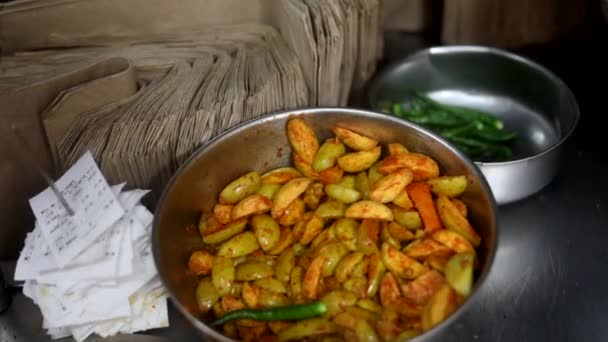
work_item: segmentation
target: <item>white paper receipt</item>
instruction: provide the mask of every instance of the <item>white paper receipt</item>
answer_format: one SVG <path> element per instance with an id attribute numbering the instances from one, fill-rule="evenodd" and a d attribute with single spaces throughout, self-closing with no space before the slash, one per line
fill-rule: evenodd
<path id="1" fill-rule="evenodd" d="M 30 205 L 57 265 L 63 267 L 92 243 L 111 226 L 124 215 L 124 211 L 98 167 L 91 154 L 87 151 L 56 183 L 57 188 L 74 212 L 73 216 L 69 215 L 51 188 L 47 189 L 30 199 Z"/>

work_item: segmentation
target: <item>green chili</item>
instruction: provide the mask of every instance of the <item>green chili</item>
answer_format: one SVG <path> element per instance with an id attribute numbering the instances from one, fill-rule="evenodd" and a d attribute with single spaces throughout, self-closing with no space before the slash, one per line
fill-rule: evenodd
<path id="1" fill-rule="evenodd" d="M 430 106 L 435 108 L 444 110 L 449 112 L 455 116 L 457 116 L 465 120 L 478 120 L 487 124 L 497 129 L 501 130 L 503 127 L 502 121 L 487 113 L 476 110 L 469 108 L 458 106 L 444 104 L 440 103 L 421 93 L 416 93 L 416 98 L 417 98 L 425 102 Z"/>
<path id="2" fill-rule="evenodd" d="M 242 309 L 229 312 L 220 318 L 214 321 L 210 326 L 217 326 L 236 319 L 250 319 L 264 321 L 289 320 L 297 320 L 309 318 L 324 314 L 327 310 L 326 306 L 323 302 L 318 301 L 304 304 L 298 304 L 257 309 Z"/>
<path id="3" fill-rule="evenodd" d="M 504 159 L 508 158 L 512 156 L 512 152 L 509 147 L 505 146 L 498 145 L 494 143 L 490 143 L 468 138 L 458 137 L 453 137 L 449 139 L 449 140 L 458 145 L 462 146 L 466 146 L 472 148 L 479 148 L 482 152 L 479 154 L 485 158 L 490 158 Z"/>
<path id="4" fill-rule="evenodd" d="M 470 136 L 477 133 L 475 132 L 484 126 L 478 121 L 474 121 L 467 124 L 453 128 L 445 129 L 437 131 L 439 134 L 446 138 L 457 136 Z"/>
<path id="5" fill-rule="evenodd" d="M 513 140 L 517 137 L 517 133 L 512 131 L 510 132 L 499 130 L 486 126 L 485 125 L 482 129 L 478 129 L 473 135 L 477 138 L 487 141 L 492 142 L 507 142 Z"/>
<path id="6" fill-rule="evenodd" d="M 398 116 L 401 116 L 405 114 L 405 112 L 401 104 L 397 103 L 394 103 L 392 106 L 392 113 L 393 113 Z"/>
<path id="7" fill-rule="evenodd" d="M 382 108 L 385 112 L 417 124 L 435 132 L 452 143 L 463 152 L 475 160 L 491 160 L 495 161 L 511 157 L 512 152 L 507 144 L 518 138 L 515 132 L 503 130 L 503 125 L 502 121 L 488 113 L 468 108 L 440 103 L 419 92 L 411 91 L 409 95 L 409 101 L 404 104 L 392 101 L 382 101 Z"/>
<path id="8" fill-rule="evenodd" d="M 427 111 L 425 116 L 406 116 L 407 119 L 415 123 L 423 125 L 429 125 L 441 127 L 454 127 L 462 125 L 467 123 L 466 121 L 458 117 L 452 116 L 447 112 L 438 110 Z"/>

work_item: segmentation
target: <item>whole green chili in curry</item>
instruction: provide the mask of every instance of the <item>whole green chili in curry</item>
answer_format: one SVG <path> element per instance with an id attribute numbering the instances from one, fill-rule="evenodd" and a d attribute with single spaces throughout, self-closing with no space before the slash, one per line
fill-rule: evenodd
<path id="1" fill-rule="evenodd" d="M 326 305 L 321 300 L 309 303 L 282 306 L 256 309 L 242 309 L 229 312 L 220 318 L 214 321 L 211 325 L 216 326 L 222 325 L 230 321 L 240 319 L 250 319 L 262 321 L 296 320 L 310 318 L 324 314 L 327 310 Z"/>

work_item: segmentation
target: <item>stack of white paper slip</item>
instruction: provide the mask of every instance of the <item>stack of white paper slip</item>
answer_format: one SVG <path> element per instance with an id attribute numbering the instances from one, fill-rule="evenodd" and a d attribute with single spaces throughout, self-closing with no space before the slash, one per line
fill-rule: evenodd
<path id="1" fill-rule="evenodd" d="M 167 294 L 160 281 L 152 257 L 150 235 L 153 215 L 140 203 L 141 198 L 147 194 L 147 190 L 122 191 L 125 183 L 110 187 L 91 156 L 88 152 L 56 182 L 56 187 L 74 213 L 70 215 L 50 187 L 29 200 L 36 219 L 35 229 L 28 234 L 15 271 L 15 280 L 25 281 L 23 292 L 39 306 L 43 316 L 43 326 L 54 339 L 71 335 L 79 342 L 94 334 L 105 337 L 121 333 L 129 333 L 168 326 Z"/>

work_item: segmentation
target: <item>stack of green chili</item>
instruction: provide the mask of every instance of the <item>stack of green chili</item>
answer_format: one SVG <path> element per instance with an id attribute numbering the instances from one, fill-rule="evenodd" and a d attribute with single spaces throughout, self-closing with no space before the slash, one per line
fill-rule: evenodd
<path id="1" fill-rule="evenodd" d="M 497 118 L 487 113 L 469 108 L 440 103 L 418 92 L 414 92 L 411 101 L 405 104 L 388 101 L 380 101 L 380 110 L 420 125 L 440 135 L 450 142 L 475 161 L 498 161 L 505 160 L 512 156 L 511 144 L 517 137 L 515 132 L 504 130 L 503 122 Z"/>

